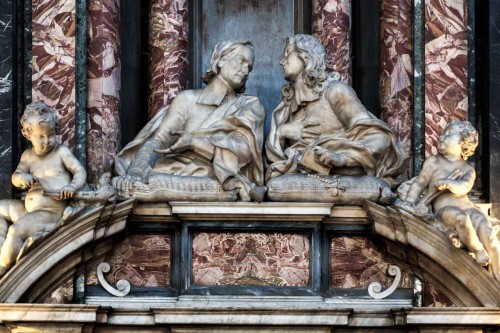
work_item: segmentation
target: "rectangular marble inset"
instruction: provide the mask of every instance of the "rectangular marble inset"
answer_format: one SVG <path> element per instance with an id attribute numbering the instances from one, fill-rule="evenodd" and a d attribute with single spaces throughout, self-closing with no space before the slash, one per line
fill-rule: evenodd
<path id="1" fill-rule="evenodd" d="M 384 288 L 389 287 L 394 279 L 387 274 L 388 267 L 391 263 L 386 257 L 382 249 L 377 246 L 373 241 L 365 237 L 345 237 L 332 237 L 330 245 L 330 288 L 336 288 L 351 289 L 358 288 L 367 289 L 369 284 L 373 282 L 380 282 Z M 402 279 L 398 287 L 401 288 L 408 288 L 412 287 L 412 280 L 410 275 L 402 271 Z"/>
<path id="2" fill-rule="evenodd" d="M 159 234 L 134 234 L 128 236 L 122 241 L 116 245 L 113 251 L 106 260 L 111 266 L 111 271 L 104 276 L 111 285 L 122 279 L 129 281 L 133 286 L 140 287 L 151 287 L 166 286 L 170 285 L 171 249 L 171 236 Z M 87 275 L 86 285 L 99 285 L 96 272 L 96 266 Z"/>
<path id="3" fill-rule="evenodd" d="M 193 284 L 201 286 L 308 286 L 310 282 L 310 236 L 302 234 L 269 233 L 194 233 L 192 244 L 192 264 Z"/>
<path id="4" fill-rule="evenodd" d="M 468 55 L 467 30 L 467 0 L 448 1 L 440 0 L 427 0 L 425 4 L 425 123 L 426 145 L 425 153 L 427 157 L 438 153 L 437 146 L 442 130 L 448 122 L 454 119 L 467 120 L 468 101 L 467 82 Z"/>
<path id="5" fill-rule="evenodd" d="M 42 303 L 47 304 L 73 304 L 73 278 L 71 277 L 65 282 L 61 285 L 48 296 L 44 299 Z"/>

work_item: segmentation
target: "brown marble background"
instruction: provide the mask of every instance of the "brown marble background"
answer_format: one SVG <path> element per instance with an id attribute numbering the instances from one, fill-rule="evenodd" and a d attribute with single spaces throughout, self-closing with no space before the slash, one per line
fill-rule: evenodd
<path id="1" fill-rule="evenodd" d="M 75 24 L 75 0 L 32 0 L 32 102 L 43 101 L 58 112 L 60 120 L 60 128 L 59 137 L 61 142 L 73 149 L 75 145 Z"/>
<path id="2" fill-rule="evenodd" d="M 456 307 L 451 300 L 432 284 L 428 282 L 424 284 L 423 292 L 422 307 Z"/>
<path id="3" fill-rule="evenodd" d="M 115 284 L 119 279 L 124 279 L 130 282 L 132 286 L 143 287 L 149 287 L 166 286 L 170 285 L 171 249 L 170 251 L 171 235 L 150 234 L 144 235 L 140 234 L 128 235 L 128 236 L 116 246 L 112 253 L 105 261 L 110 264 L 111 268 L 110 272 L 105 275 L 106 280 L 111 284 Z M 96 267 L 93 267 L 86 276 L 86 284 L 91 285 L 100 285 L 96 273 Z"/>
<path id="4" fill-rule="evenodd" d="M 187 41 L 188 39 L 188 0 L 152 0 L 150 6 L 149 47 L 150 52 L 149 59 L 149 118 L 153 117 L 162 106 L 169 104 L 178 93 L 187 86 L 188 65 L 187 67 L 188 57 Z"/>
<path id="5" fill-rule="evenodd" d="M 88 94 L 87 135 L 87 151 L 88 177 L 90 181 L 95 181 L 104 173 L 110 171 L 114 158 L 120 147 L 120 117 L 119 113 L 120 103 L 120 56 L 119 25 L 119 0 L 90 0 L 88 4 L 89 15 L 88 38 Z"/>
<path id="6" fill-rule="evenodd" d="M 427 0 L 425 4 L 425 122 L 426 144 L 426 157 L 438 153 L 437 148 L 438 140 L 443 128 L 452 119 L 466 119 L 468 106 L 467 91 L 467 21 L 466 0 L 458 0 L 451 1 L 443 0 Z"/>
<path id="7" fill-rule="evenodd" d="M 50 295 L 45 298 L 41 303 L 48 304 L 73 304 L 73 279 L 72 277 L 60 286 Z"/>
<path id="8" fill-rule="evenodd" d="M 313 36 L 317 37 L 326 48 L 327 56 L 327 71 L 335 71 L 339 73 L 343 82 L 351 83 L 352 79 L 351 46 L 351 0 L 313 0 L 313 12 L 312 16 L 313 26 Z"/>
<path id="9" fill-rule="evenodd" d="M 380 85 L 380 98 L 382 115 L 383 119 L 391 128 L 400 140 L 406 157 L 412 156 L 412 140 L 413 112 L 412 108 L 413 98 L 413 43 L 412 26 L 413 0 L 381 0 L 380 5 Z"/>
<path id="10" fill-rule="evenodd" d="M 394 278 L 387 273 L 388 268 L 391 263 L 385 256 L 384 252 L 369 239 L 365 237 L 334 237 L 331 239 L 330 256 L 330 288 L 360 288 L 367 289 L 369 284 L 373 282 L 380 282 L 385 289 L 390 286 Z M 411 275 L 402 270 L 402 280 L 397 288 L 410 288 L 413 286 Z"/>
<path id="11" fill-rule="evenodd" d="M 309 247 L 309 236 L 300 234 L 288 234 L 276 233 L 272 234 L 260 233 L 200 233 L 193 236 L 192 260 L 193 272 L 193 284 L 206 286 L 225 285 L 291 286 L 304 286 L 309 285 L 310 256 Z"/>

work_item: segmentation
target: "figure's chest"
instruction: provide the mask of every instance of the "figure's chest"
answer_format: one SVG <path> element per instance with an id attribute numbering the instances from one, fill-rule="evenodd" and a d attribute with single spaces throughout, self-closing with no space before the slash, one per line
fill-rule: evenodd
<path id="1" fill-rule="evenodd" d="M 215 106 L 201 105 L 197 104 L 190 110 L 185 123 L 184 130 L 190 132 L 194 131 L 203 127 L 204 124 L 208 117 L 212 114 L 215 109 Z"/>
<path id="2" fill-rule="evenodd" d="M 292 116 L 292 121 L 301 123 L 308 122 L 319 123 L 318 127 L 320 131 L 324 134 L 328 134 L 329 132 L 336 131 L 343 128 L 342 124 L 338 118 L 329 105 L 320 99 L 320 100 L 312 102 L 300 107 Z"/>
<path id="3" fill-rule="evenodd" d="M 51 177 L 59 176 L 67 173 L 66 169 L 62 163 L 59 159 L 51 158 L 38 158 L 33 161 L 30 167 L 31 174 L 32 174 L 36 177 L 40 178 Z"/>

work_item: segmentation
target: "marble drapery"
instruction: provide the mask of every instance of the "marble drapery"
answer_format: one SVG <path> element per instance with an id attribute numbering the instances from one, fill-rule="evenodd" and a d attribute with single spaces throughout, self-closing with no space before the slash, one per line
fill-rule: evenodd
<path id="1" fill-rule="evenodd" d="M 319 39 L 325 47 L 327 55 L 326 60 L 327 71 L 337 71 L 340 75 L 340 80 L 346 83 L 352 83 L 351 40 L 351 0 L 313 0 L 312 20 L 313 30 L 313 36 Z"/>
<path id="2" fill-rule="evenodd" d="M 468 99 L 467 82 L 467 52 L 467 0 L 450 1 L 440 0 L 426 0 L 425 5 L 425 139 L 426 143 L 425 153 L 426 157 L 437 154 L 438 139 L 443 129 L 448 122 L 454 119 L 467 120 Z"/>
<path id="3" fill-rule="evenodd" d="M 120 53 L 119 28 L 119 0 L 102 1 L 98 0 L 90 0 L 88 4 L 89 25 L 88 30 L 88 94 L 87 105 L 88 109 L 87 120 L 87 160 L 89 180 L 96 181 L 103 173 L 111 171 L 114 158 L 120 147 L 120 117 L 119 113 L 120 103 Z"/>
<path id="4" fill-rule="evenodd" d="M 163 106 L 168 105 L 179 92 L 185 88 L 187 84 L 188 72 L 187 62 L 188 54 L 187 44 L 188 36 L 188 0 L 152 0 L 150 6 L 149 31 L 149 117 L 152 118 Z"/>
<path id="5" fill-rule="evenodd" d="M 380 69 L 379 84 L 382 118 L 391 128 L 400 141 L 406 158 L 412 155 L 413 95 L 413 62 L 412 55 L 413 51 L 412 20 L 412 0 L 382 0 L 380 4 Z"/>

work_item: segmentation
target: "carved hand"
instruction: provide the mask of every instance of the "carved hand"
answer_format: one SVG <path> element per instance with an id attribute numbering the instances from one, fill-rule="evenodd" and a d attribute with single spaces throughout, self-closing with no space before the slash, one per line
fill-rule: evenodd
<path id="1" fill-rule="evenodd" d="M 25 189 L 32 187 L 37 181 L 36 177 L 29 173 L 25 173 L 23 172 L 18 174 L 19 186 L 20 188 Z"/>
<path id="2" fill-rule="evenodd" d="M 321 163 L 327 166 L 343 167 L 347 165 L 347 158 L 345 155 L 341 154 L 337 154 L 319 146 L 317 146 L 312 150 L 314 151 L 316 160 Z"/>
<path id="3" fill-rule="evenodd" d="M 76 191 L 76 188 L 72 185 L 65 185 L 61 190 L 60 195 L 60 199 L 69 199 L 73 197 Z"/>
<path id="4" fill-rule="evenodd" d="M 307 121 L 302 122 L 304 123 L 292 122 L 280 126 L 280 136 L 292 140 L 299 141 L 303 142 L 307 144 L 317 140 L 321 134 L 317 127 L 321 124 L 317 122 Z"/>
<path id="5" fill-rule="evenodd" d="M 193 137 L 191 133 L 184 131 L 170 131 L 170 134 L 178 137 L 177 141 L 169 148 L 161 150 L 157 149 L 153 150 L 158 153 L 163 153 L 167 154 L 172 153 L 179 153 L 188 150 L 192 150 L 193 148 Z"/>
<path id="6" fill-rule="evenodd" d="M 442 178 L 435 181 L 434 185 L 437 190 L 444 190 L 449 188 L 451 180 Z"/>

